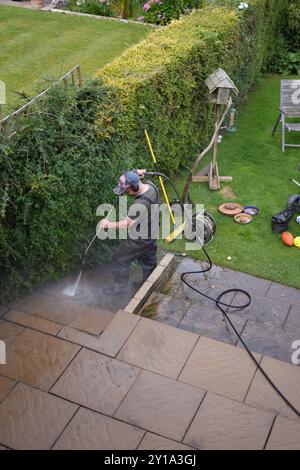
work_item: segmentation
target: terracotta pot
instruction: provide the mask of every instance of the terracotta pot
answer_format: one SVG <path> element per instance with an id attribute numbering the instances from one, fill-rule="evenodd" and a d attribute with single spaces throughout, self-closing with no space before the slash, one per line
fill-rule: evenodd
<path id="1" fill-rule="evenodd" d="M 45 5 L 45 1 L 43 0 L 31 0 L 31 4 L 32 8 L 39 9 L 43 8 Z"/>

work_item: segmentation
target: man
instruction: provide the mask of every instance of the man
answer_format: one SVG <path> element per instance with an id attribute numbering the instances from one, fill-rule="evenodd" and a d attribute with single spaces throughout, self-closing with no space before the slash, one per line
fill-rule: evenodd
<path id="1" fill-rule="evenodd" d="M 128 236 L 115 251 L 112 258 L 113 270 L 113 274 L 115 283 L 114 287 L 103 289 L 107 295 L 115 295 L 126 291 L 129 279 L 129 269 L 132 262 L 137 260 L 141 266 L 143 271 L 143 279 L 141 283 L 136 283 L 137 287 L 145 281 L 157 265 L 156 260 L 157 245 L 156 243 L 159 227 L 159 192 L 155 185 L 149 182 L 142 183 L 141 179 L 145 176 L 146 170 L 137 170 L 127 172 L 120 177 L 118 186 L 113 190 L 118 196 L 127 195 L 132 196 L 136 199 L 129 209 L 127 218 L 116 222 L 111 222 L 105 219 L 100 223 L 100 227 L 104 229 L 127 229 Z"/>

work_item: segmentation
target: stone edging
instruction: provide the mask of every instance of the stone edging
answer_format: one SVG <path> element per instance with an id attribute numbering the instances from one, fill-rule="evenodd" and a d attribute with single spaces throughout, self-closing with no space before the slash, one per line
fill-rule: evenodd
<path id="1" fill-rule="evenodd" d="M 169 253 L 164 256 L 159 263 L 156 268 L 136 293 L 127 306 L 123 310 L 129 313 L 138 314 L 148 298 L 154 290 L 161 289 L 168 280 L 175 267 L 175 256 Z"/>
<path id="2" fill-rule="evenodd" d="M 78 16 L 88 17 L 100 20 L 108 20 L 126 23 L 131 24 L 135 24 L 152 27 L 157 29 L 161 29 L 163 27 L 162 26 L 149 23 L 145 23 L 140 21 L 129 20 L 113 17 L 104 16 L 88 14 L 84 13 L 76 12 L 68 10 L 42 8 L 53 13 L 59 13 Z"/>

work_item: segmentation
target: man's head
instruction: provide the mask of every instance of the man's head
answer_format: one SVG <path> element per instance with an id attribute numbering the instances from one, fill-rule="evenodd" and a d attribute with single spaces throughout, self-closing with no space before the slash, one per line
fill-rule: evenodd
<path id="1" fill-rule="evenodd" d="M 130 171 L 125 173 L 119 178 L 119 181 L 118 186 L 113 189 L 114 193 L 118 195 L 119 196 L 123 195 L 125 193 L 132 196 L 136 195 L 140 188 L 140 179 L 139 175 L 135 172 L 134 171 Z"/>

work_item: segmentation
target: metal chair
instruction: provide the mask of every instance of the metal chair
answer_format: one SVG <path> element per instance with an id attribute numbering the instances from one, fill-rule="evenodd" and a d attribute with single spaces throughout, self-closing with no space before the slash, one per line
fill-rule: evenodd
<path id="1" fill-rule="evenodd" d="M 272 133 L 272 138 L 277 130 L 280 121 L 282 125 L 282 151 L 285 152 L 285 147 L 295 147 L 300 148 L 300 145 L 292 144 L 286 144 L 286 137 L 285 135 L 286 129 L 289 133 L 294 132 L 300 132 L 300 122 L 291 122 L 287 120 L 290 119 L 300 118 L 300 80 L 281 80 L 280 107 L 279 109 L 280 111 L 279 115 Z"/>

